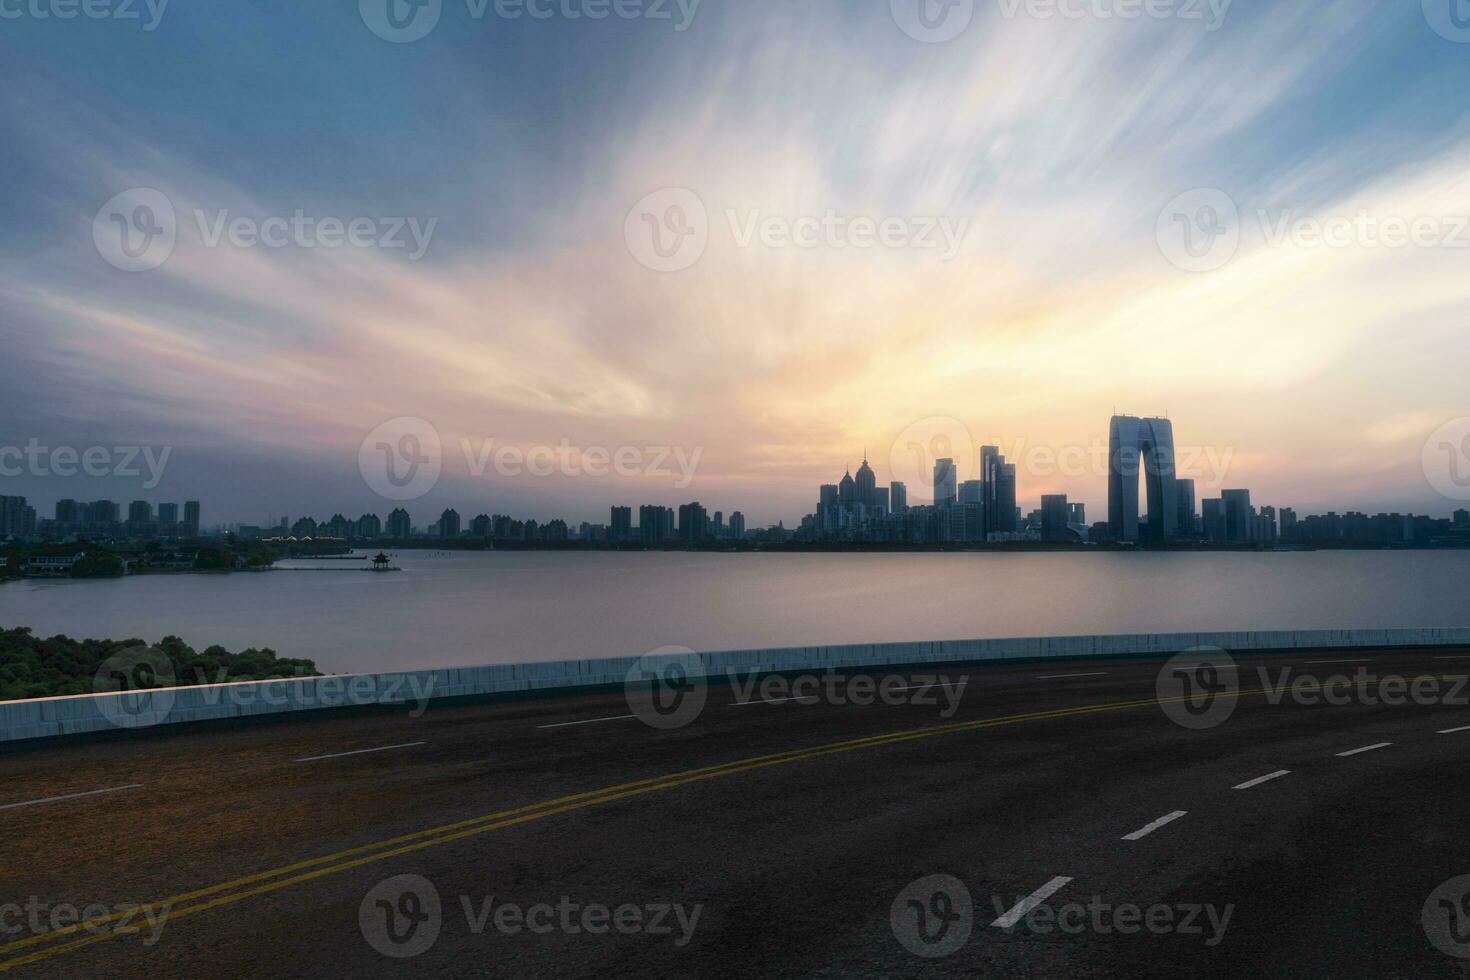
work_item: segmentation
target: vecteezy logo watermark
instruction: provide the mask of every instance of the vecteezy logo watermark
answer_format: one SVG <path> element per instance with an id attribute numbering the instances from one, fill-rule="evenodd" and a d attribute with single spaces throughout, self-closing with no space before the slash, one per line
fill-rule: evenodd
<path id="1" fill-rule="evenodd" d="M 674 947 L 683 948 L 691 941 L 705 906 L 666 902 L 626 903 L 613 906 L 595 902 L 580 902 L 565 894 L 556 902 L 515 903 L 490 896 L 460 895 L 458 901 L 469 934 L 481 937 L 488 929 L 505 936 L 549 934 L 603 936 L 611 934 L 671 937 Z M 378 952 L 396 959 L 414 958 L 428 951 L 438 939 L 447 920 L 438 890 L 427 877 L 407 873 L 377 883 L 364 897 L 359 907 L 359 924 L 363 937 Z"/>
<path id="2" fill-rule="evenodd" d="M 1427 937 L 1436 948 L 1447 955 L 1459 959 L 1470 959 L 1470 875 L 1463 875 L 1444 882 L 1429 895 L 1422 908 L 1421 921 Z"/>
<path id="3" fill-rule="evenodd" d="M 143 32 L 152 32 L 158 28 L 170 0 L 0 0 L 0 20 L 17 20 L 25 18 L 37 20 L 71 20 L 79 16 L 93 20 L 142 21 Z"/>
<path id="4" fill-rule="evenodd" d="M 1156 226 L 1156 239 L 1164 257 L 1179 268 L 1192 272 L 1210 272 L 1222 268 L 1234 258 L 1241 242 L 1241 224 L 1238 210 L 1232 198 L 1220 189 L 1204 188 L 1186 192 L 1174 198 L 1163 208 Z"/>
<path id="5" fill-rule="evenodd" d="M 115 195 L 98 210 L 93 223 L 93 241 L 98 252 L 108 263 L 123 271 L 132 272 L 150 271 L 159 267 L 172 255 L 177 240 L 177 220 L 172 202 L 162 192 L 152 188 L 134 188 Z"/>
<path id="6" fill-rule="evenodd" d="M 598 446 L 575 447 L 565 438 L 556 446 L 542 444 L 523 448 L 515 445 L 497 445 L 494 439 L 482 440 L 478 448 L 467 438 L 460 440 L 468 472 L 475 477 L 483 477 L 493 464 L 496 474 L 507 477 L 531 476 L 544 478 L 558 475 L 575 478 L 646 477 L 670 479 L 676 489 L 686 489 L 692 484 L 703 453 L 703 447 L 694 447 L 692 452 L 681 446 L 624 446 L 613 448 Z"/>
<path id="7" fill-rule="evenodd" d="M 442 471 L 442 445 L 437 429 L 423 418 L 404 416 L 384 422 L 367 435 L 361 443 L 359 453 L 359 470 L 368 487 L 386 500 L 402 502 L 418 499 L 430 492 L 437 483 Z"/>
<path id="8" fill-rule="evenodd" d="M 685 188 L 665 188 L 649 194 L 636 203 L 627 214 L 624 227 L 625 242 L 630 252 L 639 263 L 654 271 L 666 273 L 683 271 L 692 267 L 701 259 L 708 245 L 710 229 L 708 212 L 701 198 L 692 191 Z"/>
<path id="9" fill-rule="evenodd" d="M 470 20 L 478 22 L 493 14 L 496 18 L 511 21 L 525 19 L 543 21 L 555 19 L 600 21 L 612 17 L 623 20 L 644 20 L 652 22 L 673 22 L 673 31 L 682 33 L 690 28 L 702 0 L 465 0 L 466 13 Z M 364 23 L 376 36 L 393 43 L 408 43 L 420 40 L 437 28 L 443 12 L 443 0 L 359 0 L 359 13 Z"/>
<path id="10" fill-rule="evenodd" d="M 1204 31 L 1213 32 L 1221 28 L 1234 0 L 999 0 L 1002 16 L 1010 21 L 1020 15 L 1039 20 L 1061 19 L 1074 21 L 1091 19 L 1101 21 L 1150 19 L 1202 23 Z"/>
<path id="11" fill-rule="evenodd" d="M 687 647 L 668 646 L 654 650 L 637 659 L 625 675 L 624 692 L 626 702 L 634 715 L 651 727 L 662 730 L 671 730 L 683 727 L 695 721 L 703 711 L 709 692 L 704 658 Z"/>
<path id="12" fill-rule="evenodd" d="M 905 949 L 920 957 L 935 959 L 952 955 L 967 944 L 972 934 L 974 921 L 974 905 L 970 891 L 963 881 L 950 875 L 932 875 L 912 882 L 901 891 L 890 906 L 890 925 L 894 935 Z"/>
<path id="13" fill-rule="evenodd" d="M 1070 935 L 1089 933 L 1100 935 L 1130 935 L 1144 933 L 1157 936 L 1176 935 L 1204 937 L 1204 946 L 1214 948 L 1223 942 L 1235 909 L 1233 904 L 1220 905 L 1191 903 L 1140 905 L 1128 903 L 1114 905 L 1103 900 L 1101 896 L 1092 896 L 1088 903 L 1066 902 L 1054 907 L 1045 903 L 1038 905 L 1019 919 L 1010 931 L 1024 931 L 1034 935 L 1048 935 L 1054 932 Z M 992 895 L 992 902 L 997 918 L 1019 904 L 1022 898 Z"/>
<path id="14" fill-rule="evenodd" d="M 903 705 L 940 708 L 939 716 L 948 719 L 956 713 L 968 681 L 968 676 L 953 680 L 946 675 L 890 675 L 880 678 L 864 674 L 846 676 L 830 670 L 823 674 L 804 674 L 793 677 L 782 675 L 768 675 L 762 678 L 757 671 L 740 672 L 731 670 L 726 673 L 739 704 L 803 702 L 838 706 Z"/>
<path id="15" fill-rule="evenodd" d="M 79 906 L 73 903 L 50 903 L 32 895 L 24 903 L 10 902 L 0 904 L 0 935 L 13 936 L 22 933 L 38 936 L 79 925 L 82 930 L 92 935 L 122 935 L 136 933 L 142 936 L 142 946 L 149 947 L 156 945 L 171 914 L 174 904 L 147 905 L 132 903 L 91 903 Z"/>
<path id="16" fill-rule="evenodd" d="M 1008 933 L 1026 932 L 1034 935 L 1065 934 L 1133 935 L 1141 933 L 1206 937 L 1203 944 L 1212 948 L 1223 942 L 1236 907 L 1193 903 L 1142 905 L 1109 903 L 1094 895 L 1088 902 L 1068 902 L 1055 905 L 1031 898 L 991 895 L 994 918 L 991 925 Z M 969 887 L 961 880 L 949 875 L 931 875 L 908 884 L 890 906 L 890 924 L 893 934 L 907 951 L 930 960 L 952 955 L 964 947 L 972 936 L 976 912 Z M 1055 884 L 1063 884 L 1071 879 L 1059 879 Z"/>
<path id="17" fill-rule="evenodd" d="M 1470 4 L 1463 0 L 1422 0 L 1423 13 L 1431 28 L 1438 34 L 1448 40 L 1458 43 L 1470 43 Z"/>
<path id="18" fill-rule="evenodd" d="M 130 648 L 105 659 L 94 674 L 93 689 L 96 694 L 114 694 L 118 696 L 97 698 L 98 712 L 114 726 L 126 729 L 143 728 L 162 723 L 172 711 L 176 697 L 174 686 L 177 682 L 174 664 L 164 651 L 157 648 L 143 646 Z"/>
<path id="19" fill-rule="evenodd" d="M 755 248 L 845 251 L 879 248 L 938 252 L 941 261 L 948 261 L 958 255 L 969 233 L 970 219 L 941 216 L 849 215 L 830 208 L 819 214 L 785 215 L 754 209 L 731 209 L 724 210 L 725 223 L 732 246 L 741 249 Z M 703 200 L 688 188 L 666 188 L 647 195 L 632 207 L 625 218 L 624 235 L 629 252 L 639 263 L 656 272 L 678 272 L 692 267 L 703 257 L 715 228 Z"/>
<path id="20" fill-rule="evenodd" d="M 404 874 L 381 881 L 365 895 L 359 907 L 359 924 L 362 935 L 373 948 L 384 955 L 397 959 L 413 958 L 429 950 L 437 940 L 443 923 L 440 895 L 432 882 L 420 875 Z"/>
<path id="21" fill-rule="evenodd" d="M 971 431 L 963 422 L 948 416 L 933 416 L 913 423 L 900 433 L 890 447 L 889 464 L 892 479 L 904 484 L 909 504 L 933 505 L 936 479 L 942 477 L 935 469 L 943 459 L 950 461 L 946 466 L 953 476 L 956 487 L 975 473 L 977 468 L 975 440 Z"/>
<path id="22" fill-rule="evenodd" d="M 1213 728 L 1227 721 L 1234 712 L 1239 700 L 1240 686 L 1237 667 L 1232 657 L 1224 650 L 1216 647 L 1203 646 L 1187 650 L 1169 659 L 1158 673 L 1156 680 L 1156 696 L 1165 715 L 1180 726 L 1194 730 L 1203 730 Z"/>
<path id="23" fill-rule="evenodd" d="M 975 11 L 975 0 L 890 0 L 890 11 L 894 21 L 903 32 L 915 40 L 929 44 L 945 43 L 958 37 L 971 25 Z"/>
<path id="24" fill-rule="evenodd" d="M 1394 250 L 1410 248 L 1427 249 L 1470 250 L 1470 214 L 1390 214 L 1359 208 L 1354 211 L 1317 215 L 1300 213 L 1291 209 L 1258 209 L 1253 217 L 1264 248 L 1306 251 L 1323 249 Z M 1193 272 L 1214 272 L 1229 263 L 1238 252 L 1244 228 L 1238 208 L 1228 194 L 1215 188 L 1188 191 L 1171 201 L 1161 213 L 1156 230 L 1158 244 L 1165 257 L 1177 267 Z"/>
<path id="25" fill-rule="evenodd" d="M 44 446 L 34 436 L 23 446 L 0 446 L 0 477 L 18 477 L 23 475 L 67 478 L 83 475 L 96 478 L 115 477 L 133 478 L 144 477 L 143 487 L 150 490 L 156 488 L 162 479 L 173 447 L 129 446 L 92 446 L 81 448 L 70 446 Z"/>
<path id="26" fill-rule="evenodd" d="M 1432 488 L 1447 499 L 1470 502 L 1470 417 L 1463 417 L 1448 422 L 1433 433 L 1426 442 L 1422 454 L 1423 471 Z"/>
<path id="27" fill-rule="evenodd" d="M 258 218 L 233 214 L 227 209 L 194 209 L 191 214 L 200 245 L 212 250 L 225 245 L 239 249 L 264 248 L 336 249 L 346 247 L 364 249 L 405 250 L 408 261 L 419 261 L 428 250 L 439 218 L 357 216 L 345 218 L 313 215 L 298 207 L 290 214 Z M 176 248 L 180 224 L 175 207 L 167 196 L 154 188 L 135 188 L 116 195 L 101 207 L 93 220 L 93 241 L 100 255 L 114 267 L 130 272 L 148 272 L 165 264 Z"/>

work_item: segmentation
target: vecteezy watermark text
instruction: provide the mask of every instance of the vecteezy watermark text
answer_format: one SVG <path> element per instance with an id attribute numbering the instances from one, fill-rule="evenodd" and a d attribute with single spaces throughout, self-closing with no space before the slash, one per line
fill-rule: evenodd
<path id="1" fill-rule="evenodd" d="M 151 905 L 132 903 L 90 903 L 82 905 L 65 902 L 49 902 L 33 895 L 24 902 L 7 902 L 0 905 L 0 934 L 11 936 L 24 933 L 37 936 L 76 926 L 93 935 L 139 933 L 142 937 L 142 945 L 150 947 L 158 942 L 174 906 L 170 903 Z"/>
<path id="2" fill-rule="evenodd" d="M 0 21 L 25 19 L 70 21 L 79 17 L 92 20 L 139 21 L 143 32 L 153 32 L 160 24 L 170 0 L 0 0 Z"/>
<path id="3" fill-rule="evenodd" d="M 613 905 L 575 900 L 567 894 L 555 902 L 540 901 L 527 903 L 502 900 L 492 895 L 462 895 L 457 898 L 467 931 L 475 937 L 491 933 L 507 937 L 524 935 L 539 936 L 554 934 L 597 937 L 638 935 L 668 938 L 676 948 L 684 948 L 692 940 L 705 907 L 701 903 L 653 902 L 624 902 Z M 364 939 L 377 951 L 392 958 L 405 959 L 421 955 L 433 946 L 447 922 L 443 901 L 434 883 L 421 875 L 404 874 L 379 882 L 364 896 L 359 908 L 359 925 Z"/>
<path id="4" fill-rule="evenodd" d="M 702 0 L 464 0 L 465 13 L 470 20 L 478 23 L 490 16 L 507 21 L 546 21 L 557 19 L 574 21 L 635 20 L 671 24 L 675 33 L 683 33 L 691 27 Z M 392 43 L 411 43 L 427 37 L 438 25 L 444 12 L 445 0 L 358 0 L 359 13 L 364 24 L 375 36 Z"/>
<path id="5" fill-rule="evenodd" d="M 251 216 L 234 214 L 228 209 L 195 209 L 189 213 L 198 243 L 207 250 L 227 246 L 239 249 L 375 249 L 404 252 L 408 261 L 420 261 L 430 247 L 439 219 L 410 216 L 347 216 L 319 215 L 298 207 L 288 215 Z M 93 217 L 93 241 L 98 253 L 111 265 L 126 272 L 144 272 L 159 268 L 173 255 L 180 233 L 180 218 L 170 197 L 155 188 L 132 188 L 110 198 Z"/>
<path id="6" fill-rule="evenodd" d="M 806 214 L 775 213 L 761 209 L 727 209 L 723 213 L 729 242 L 737 249 L 863 251 L 879 248 L 937 253 L 942 262 L 957 257 L 969 234 L 971 219 L 937 215 L 924 216 L 845 214 L 834 208 Z M 631 255 L 643 266 L 659 273 L 680 272 L 695 266 L 703 256 L 718 224 L 713 222 L 701 196 L 686 188 L 665 188 L 646 195 L 629 210 L 624 223 L 625 243 Z"/>
<path id="7" fill-rule="evenodd" d="M 37 438 L 31 437 L 24 446 L 0 446 L 0 477 L 17 477 L 22 476 L 71 478 L 80 475 L 97 478 L 116 477 L 131 478 L 144 477 L 143 488 L 155 489 L 162 479 L 173 447 L 131 446 L 92 446 L 86 447 L 42 445 Z"/>

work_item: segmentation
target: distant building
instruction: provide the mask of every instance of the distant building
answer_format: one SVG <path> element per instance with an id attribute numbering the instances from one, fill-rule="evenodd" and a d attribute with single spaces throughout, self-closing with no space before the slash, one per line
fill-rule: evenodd
<path id="1" fill-rule="evenodd" d="M 739 511 L 735 511 L 730 515 L 729 524 L 729 531 L 732 538 L 736 540 L 740 540 L 744 538 L 746 531 L 746 522 L 744 514 Z"/>
<path id="2" fill-rule="evenodd" d="M 612 506 L 608 532 L 609 540 L 615 543 L 626 542 L 632 540 L 632 508 L 628 506 Z"/>
<path id="3" fill-rule="evenodd" d="M 316 520 L 310 517 L 303 517 L 294 522 L 291 528 L 291 534 L 298 539 L 311 538 L 315 538 L 318 533 L 318 526 Z"/>
<path id="4" fill-rule="evenodd" d="M 356 537 L 360 539 L 375 540 L 382 537 L 382 521 L 376 514 L 365 513 L 356 521 Z"/>
<path id="5" fill-rule="evenodd" d="M 401 507 L 391 512 L 387 521 L 387 534 L 390 539 L 405 540 L 413 537 L 412 521 L 408 512 Z"/>
<path id="6" fill-rule="evenodd" d="M 184 508 L 183 526 L 181 530 L 183 535 L 191 537 L 199 537 L 201 525 L 201 509 L 199 501 L 185 501 Z"/>
<path id="7" fill-rule="evenodd" d="M 1108 486 L 1109 490 L 1109 521 L 1114 539 L 1121 542 L 1166 542 L 1176 535 L 1179 509 L 1177 499 L 1174 435 L 1169 419 L 1116 416 L 1111 419 L 1110 431 Z M 1145 483 L 1148 523 L 1140 525 L 1139 476 Z"/>
<path id="8" fill-rule="evenodd" d="M 1224 512 L 1224 540 L 1228 543 L 1247 543 L 1253 539 L 1255 513 L 1251 505 L 1250 490 L 1223 490 L 1221 499 Z"/>
<path id="9" fill-rule="evenodd" d="M 437 534 L 442 539 L 451 539 L 459 537 L 461 530 L 461 521 L 460 516 L 456 510 L 451 508 L 445 510 L 436 524 Z"/>
<path id="10" fill-rule="evenodd" d="M 1193 535 L 1197 533 L 1196 500 L 1196 487 L 1194 479 L 1175 479 L 1178 515 L 1177 522 L 1178 532 L 1183 535 Z"/>
<path id="11" fill-rule="evenodd" d="M 936 460 L 933 470 L 932 484 L 933 488 L 933 502 L 935 506 L 943 508 L 951 505 L 957 501 L 957 472 L 954 460 L 949 457 Z"/>
<path id="12" fill-rule="evenodd" d="M 705 541 L 708 536 L 708 513 L 698 501 L 679 506 L 678 530 L 680 539 L 691 544 L 697 544 Z"/>
<path id="13" fill-rule="evenodd" d="M 491 538 L 493 529 L 491 517 L 483 513 L 478 515 L 471 521 L 470 528 L 470 536 L 473 538 L 483 540 Z"/>
<path id="14" fill-rule="evenodd" d="M 1049 542 L 1061 542 L 1073 540 L 1074 536 L 1069 529 L 1071 513 L 1066 495 L 1043 495 L 1041 499 L 1040 530 L 1042 540 Z"/>
<path id="15" fill-rule="evenodd" d="M 895 514 L 907 513 L 908 507 L 906 484 L 900 481 L 891 481 L 889 488 L 889 512 Z"/>
<path id="16" fill-rule="evenodd" d="M 1070 503 L 1068 523 L 1075 526 L 1083 528 L 1087 528 L 1086 513 L 1086 508 L 1084 503 Z"/>

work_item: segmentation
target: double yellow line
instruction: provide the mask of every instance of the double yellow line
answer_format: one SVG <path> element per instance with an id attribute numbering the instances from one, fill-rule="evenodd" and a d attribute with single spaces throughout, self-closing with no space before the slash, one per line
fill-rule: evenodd
<path id="1" fill-rule="evenodd" d="M 315 879 L 425 849 L 553 816 L 693 783 L 826 756 L 938 736 L 1035 721 L 1130 709 L 1192 700 L 1187 696 L 1134 700 L 1068 708 L 932 726 L 805 748 L 653 777 L 501 811 L 341 851 L 166 898 L 137 909 L 114 913 L 0 946 L 0 956 L 17 955 L 0 961 L 0 973 L 115 937 L 136 934 L 144 927 L 133 923 L 150 912 L 167 923 Z M 1264 689 L 1218 693 L 1219 698 L 1265 693 Z"/>

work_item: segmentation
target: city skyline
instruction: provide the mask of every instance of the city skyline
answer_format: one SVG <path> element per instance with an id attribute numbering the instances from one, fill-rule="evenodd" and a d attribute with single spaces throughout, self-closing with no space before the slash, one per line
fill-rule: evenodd
<path id="1" fill-rule="evenodd" d="M 1444 93 L 1470 82 L 1470 62 L 1409 4 L 1338 3 L 1272 11 L 1233 4 L 1225 30 L 1159 20 L 1081 24 L 980 12 L 965 34 L 939 46 L 906 38 L 887 10 L 819 0 L 750 17 L 736 5 L 705 4 L 688 27 L 610 20 L 597 25 L 627 45 L 568 22 L 447 23 L 417 45 L 389 45 L 371 34 L 351 3 L 290 17 L 250 9 L 240 16 L 261 43 L 244 48 L 203 11 L 176 4 L 155 33 L 108 31 L 105 24 L 17 21 L 6 28 L 14 72 L 0 105 L 14 129 L 0 224 L 0 335 L 12 365 L 0 404 L 16 443 L 173 446 L 168 484 L 231 520 L 328 509 L 355 496 L 357 445 L 381 421 L 407 414 L 432 421 L 449 447 L 441 506 L 483 495 L 522 513 L 547 503 L 576 517 L 597 515 L 609 488 L 566 480 L 476 481 L 456 451 L 461 439 L 531 445 L 703 447 L 700 496 L 728 506 L 750 500 L 763 521 L 803 512 L 813 484 L 864 446 L 888 446 L 910 421 L 938 415 L 981 423 L 974 444 L 1070 446 L 1110 406 L 1189 418 L 1198 445 L 1239 447 L 1238 476 L 1266 495 L 1321 510 L 1360 503 L 1423 512 L 1437 505 L 1414 462 L 1431 432 L 1469 413 L 1459 368 L 1470 355 L 1466 333 L 1447 312 L 1470 300 L 1458 247 L 1387 246 L 1354 230 L 1346 247 L 1311 243 L 1298 228 L 1368 214 L 1373 224 L 1470 214 L 1470 123 Z M 427 249 L 377 247 L 269 247 L 214 233 L 221 223 L 293 218 L 436 222 Z M 177 214 L 177 243 L 158 269 L 124 272 L 100 255 L 92 233 L 109 200 L 136 187 L 158 190 Z M 949 221 L 968 230 L 955 251 L 914 247 L 788 247 L 761 228 L 827 216 Z M 666 273 L 642 265 L 624 236 L 645 197 L 684 188 L 707 214 L 708 248 L 691 268 Z M 1238 247 L 1221 268 L 1182 269 L 1159 241 L 1190 194 L 1216 190 L 1237 213 Z M 405 92 L 438 93 L 455 77 L 452 124 L 428 126 L 418 102 L 340 80 L 375 77 L 388 57 Z M 521 66 L 529 44 L 540 64 L 595 65 L 612 89 L 641 97 L 589 103 L 577 77 L 556 71 L 528 92 Z M 336 74 L 269 54 L 296 44 L 332 52 Z M 298 97 L 219 104 L 220 93 L 252 90 L 264 78 Z M 10 494 L 129 497 L 127 490 L 45 492 L 19 478 Z M 1101 503 L 1106 477 L 1087 485 L 1035 487 Z M 281 125 L 295 134 L 293 167 L 275 157 Z M 154 60 L 149 52 L 182 36 L 188 57 Z M 324 110 L 353 123 L 327 133 L 315 125 Z M 380 151 L 403 138 L 407 161 Z M 204 64 L 216 86 L 192 84 Z"/>

